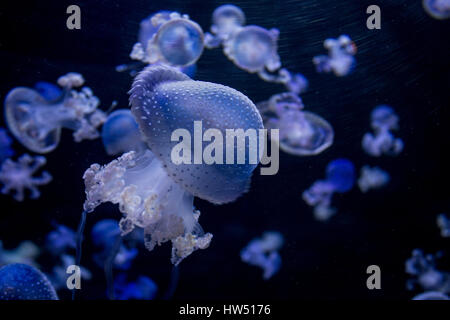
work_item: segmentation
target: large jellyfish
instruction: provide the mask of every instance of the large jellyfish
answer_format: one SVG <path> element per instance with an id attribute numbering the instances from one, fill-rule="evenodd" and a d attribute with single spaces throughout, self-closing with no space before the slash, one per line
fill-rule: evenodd
<path id="1" fill-rule="evenodd" d="M 375 134 L 367 133 L 363 136 L 362 143 L 362 147 L 369 155 L 377 157 L 385 154 L 394 156 L 400 153 L 404 149 L 403 141 L 399 138 L 395 138 L 390 131 L 398 129 L 398 117 L 392 108 L 386 105 L 379 105 L 371 112 L 371 125 Z"/>
<path id="2" fill-rule="evenodd" d="M 114 284 L 115 294 L 118 300 L 151 300 L 155 298 L 158 290 L 158 286 L 153 280 L 148 277 L 144 276 L 140 276 L 134 281 L 128 283 L 126 274 L 122 273 L 117 276 Z"/>
<path id="3" fill-rule="evenodd" d="M 343 193 L 350 191 L 353 187 L 355 180 L 355 171 L 353 163 L 346 159 L 337 159 L 332 161 L 327 165 L 326 172 L 326 180 L 318 180 L 308 189 L 304 191 L 302 196 L 306 203 L 311 206 L 314 206 L 314 215 L 317 220 L 322 221 L 328 220 L 331 216 L 335 214 L 336 209 L 331 207 L 330 208 L 332 196 L 334 192 Z"/>
<path id="4" fill-rule="evenodd" d="M 423 0 L 423 6 L 426 12 L 433 18 L 441 20 L 450 18 L 450 0 Z"/>
<path id="5" fill-rule="evenodd" d="M 45 275 L 35 268 L 25 264 L 14 263 L 16 264 L 10 264 L 0 268 L 0 300 L 58 300 L 58 297 L 53 287 Z"/>
<path id="6" fill-rule="evenodd" d="M 274 231 L 263 232 L 262 237 L 254 239 L 240 252 L 241 260 L 251 265 L 257 266 L 263 269 L 263 276 L 264 280 L 271 278 L 274 274 L 278 272 L 281 266 L 281 257 L 278 252 L 281 248 L 284 242 L 284 239 L 281 233 Z"/>
<path id="7" fill-rule="evenodd" d="M 267 129 L 279 129 L 279 138 L 280 148 L 284 151 L 291 154 L 300 156 L 315 155 L 322 152 L 332 145 L 334 137 L 334 133 L 333 129 L 329 123 L 321 117 L 313 113 L 302 110 L 304 106 L 300 97 L 291 92 L 273 95 L 268 101 L 258 103 L 257 106 L 263 118 L 264 124 Z"/>
<path id="8" fill-rule="evenodd" d="M 59 143 L 62 127 L 74 130 L 73 136 L 75 141 L 79 142 L 85 139 L 95 139 L 99 137 L 97 129 L 104 121 L 106 117 L 102 111 L 97 109 L 99 100 L 88 87 L 83 87 L 80 92 L 71 88 L 83 86 L 84 78 L 79 73 L 69 73 L 58 79 L 58 83 L 63 89 L 63 93 L 59 99 L 51 100 L 45 99 L 54 95 L 48 93 L 48 86 L 44 86 L 46 91 L 43 96 L 38 90 L 22 87 L 18 87 L 11 90 L 5 99 L 5 114 L 8 126 L 15 137 L 26 147 L 30 150 L 37 153 L 47 153 L 55 149 Z"/>
<path id="9" fill-rule="evenodd" d="M 6 159 L 14 155 L 14 152 L 12 148 L 11 149 L 12 140 L 9 136 L 4 128 L 0 128 L 0 164 Z"/>
<path id="10" fill-rule="evenodd" d="M 200 212 L 194 209 L 193 200 L 195 196 L 216 204 L 231 202 L 248 190 L 251 174 L 258 164 L 250 161 L 248 156 L 243 163 L 227 164 L 197 162 L 199 154 L 194 150 L 194 163 L 180 163 L 173 160 L 173 154 L 181 144 L 184 153 L 192 153 L 190 138 L 179 142 L 176 137 L 177 129 L 184 128 L 183 134 L 198 136 L 199 132 L 194 125 L 199 123 L 212 135 L 203 139 L 208 140 L 222 138 L 228 130 L 263 130 L 261 117 L 254 104 L 243 94 L 229 87 L 208 82 L 194 81 L 176 69 L 165 66 L 149 66 L 135 78 L 130 94 L 130 100 L 133 114 L 139 125 L 141 133 L 149 149 L 139 153 L 132 151 L 103 166 L 94 163 L 85 173 L 86 199 L 79 231 L 82 231 L 87 212 L 91 212 L 101 203 L 110 202 L 119 204 L 119 208 L 124 215 L 119 224 L 123 236 L 137 227 L 143 228 L 146 248 L 151 251 L 156 246 L 168 241 L 172 242 L 172 264 L 177 265 L 195 250 L 207 248 L 212 238 L 210 233 L 205 234 L 198 222 Z M 232 151 L 250 153 L 249 142 L 235 145 Z"/>
<path id="11" fill-rule="evenodd" d="M 340 35 L 338 39 L 329 38 L 324 41 L 324 48 L 328 50 L 328 55 L 321 55 L 313 57 L 313 62 L 316 67 L 317 72 L 321 73 L 325 72 L 326 73 L 333 72 L 337 76 L 344 76 L 349 74 L 353 69 L 355 65 L 355 60 L 354 55 L 356 54 L 357 48 L 355 44 L 348 35 Z"/>
<path id="12" fill-rule="evenodd" d="M 40 192 L 37 187 L 43 185 L 48 184 L 52 179 L 51 175 L 45 170 L 40 177 L 34 177 L 34 175 L 46 162 L 45 157 L 41 156 L 32 157 L 28 154 L 24 154 L 15 163 L 11 158 L 4 161 L 0 169 L 0 183 L 4 184 L 0 193 L 7 194 L 13 191 L 13 196 L 15 200 L 20 202 L 24 200 L 26 188 L 31 191 L 30 198 L 36 199 L 40 196 Z"/>
<path id="13" fill-rule="evenodd" d="M 449 218 L 444 214 L 439 214 L 437 218 L 437 224 L 440 229 L 440 232 L 441 236 L 446 238 L 450 237 L 450 218 Z"/>
<path id="14" fill-rule="evenodd" d="M 253 25 L 245 26 L 245 15 L 239 7 L 227 4 L 217 7 L 213 13 L 211 32 L 206 34 L 205 39 L 205 47 L 210 48 L 217 47 L 222 44 L 224 53 L 236 66 L 251 73 L 257 73 L 259 77 L 265 81 L 284 84 L 289 90 L 297 94 L 303 92 L 306 88 L 308 83 L 305 77 L 300 74 L 294 74 L 290 72 L 285 68 L 281 68 L 281 64 L 278 52 L 278 40 L 279 30 L 275 28 L 268 30 L 259 26 Z"/>
<path id="15" fill-rule="evenodd" d="M 361 168 L 361 172 L 360 177 L 358 180 L 358 185 L 363 194 L 371 189 L 376 189 L 380 188 L 384 186 L 389 182 L 390 178 L 389 174 L 385 171 L 377 167 L 370 168 L 372 167 L 366 165 Z"/>
<path id="16" fill-rule="evenodd" d="M 139 35 L 139 41 L 134 46 L 130 56 L 133 59 L 152 64 L 160 62 L 166 65 L 181 67 L 192 65 L 199 59 L 203 51 L 203 41 L 204 36 L 203 31 L 199 25 L 190 19 L 188 15 L 181 15 L 176 12 L 161 11 L 151 16 L 147 19 L 141 22 L 141 27 Z"/>
<path id="17" fill-rule="evenodd" d="M 19 244 L 15 249 L 8 250 L 4 249 L 1 240 L 0 243 L 0 266 L 15 263 L 20 263 L 29 265 L 34 267 L 38 267 L 38 264 L 36 263 L 36 259 L 40 253 L 40 249 L 31 241 L 24 241 Z"/>
<path id="18" fill-rule="evenodd" d="M 120 109 L 109 114 L 104 124 L 103 124 L 101 133 L 103 144 L 108 155 L 116 155 L 131 151 L 141 152 L 146 148 L 140 134 L 138 125 L 131 112 L 129 109 Z"/>

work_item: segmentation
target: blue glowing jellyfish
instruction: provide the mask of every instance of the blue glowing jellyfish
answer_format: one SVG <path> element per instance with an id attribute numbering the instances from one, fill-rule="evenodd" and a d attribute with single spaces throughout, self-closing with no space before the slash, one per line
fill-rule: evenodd
<path id="1" fill-rule="evenodd" d="M 329 38 L 324 41 L 324 48 L 328 50 L 328 55 L 321 55 L 313 57 L 313 62 L 316 67 L 317 72 L 321 73 L 325 72 L 326 73 L 333 72 L 337 76 L 344 76 L 349 74 L 353 69 L 355 65 L 355 60 L 354 55 L 356 54 L 357 48 L 353 41 L 352 41 L 348 35 L 342 35 L 337 39 Z"/>
<path id="2" fill-rule="evenodd" d="M 204 35 L 201 27 L 186 15 L 181 15 L 176 12 L 171 12 L 163 11 L 155 14 L 142 22 L 139 37 L 139 41 L 134 46 L 130 56 L 133 59 L 152 64 L 159 62 L 166 65 L 182 67 L 194 64 L 200 57 L 203 51 L 204 46 L 203 41 Z"/>
<path id="3" fill-rule="evenodd" d="M 27 189 L 31 191 L 30 198 L 32 199 L 36 199 L 40 196 L 40 192 L 37 187 L 41 185 L 48 184 L 52 179 L 51 175 L 45 170 L 40 177 L 34 177 L 34 175 L 46 162 L 45 157 L 41 156 L 32 157 L 27 154 L 23 154 L 16 163 L 11 158 L 4 161 L 0 169 L 0 183 L 4 185 L 0 193 L 5 194 L 12 192 L 15 200 L 20 202 L 24 200 L 25 194 L 25 190 Z"/>
<path id="4" fill-rule="evenodd" d="M 63 93 L 63 90 L 59 87 L 51 83 L 49 83 L 44 81 L 40 81 L 36 83 L 34 87 L 37 92 L 45 99 L 48 101 L 54 101 L 58 100 L 62 97 Z"/>
<path id="5" fill-rule="evenodd" d="M 446 238 L 450 237 L 450 218 L 449 218 L 444 214 L 439 214 L 437 218 L 437 224 L 440 229 L 440 233 L 442 237 Z"/>
<path id="6" fill-rule="evenodd" d="M 389 182 L 390 178 L 389 174 L 385 171 L 377 167 L 372 168 L 366 165 L 361 168 L 360 178 L 358 180 L 358 185 L 363 194 L 371 189 L 376 189 L 380 188 L 384 186 Z"/>
<path id="7" fill-rule="evenodd" d="M 433 18 L 441 20 L 450 18 L 450 0 L 423 0 L 423 6 L 426 12 Z"/>
<path id="8" fill-rule="evenodd" d="M 362 146 L 366 153 L 374 157 L 378 157 L 384 154 L 394 156 L 398 154 L 402 151 L 404 146 L 403 141 L 399 138 L 395 138 L 390 131 L 398 129 L 398 117 L 392 108 L 386 105 L 379 105 L 371 112 L 371 125 L 374 131 L 374 134 L 370 133 L 366 133 L 363 137 L 362 142 Z"/>
<path id="9" fill-rule="evenodd" d="M 83 87 L 79 92 L 71 88 L 82 86 L 85 80 L 79 73 L 70 73 L 59 78 L 57 83 L 62 87 L 64 92 L 60 99 L 49 101 L 36 90 L 23 87 L 14 88 L 8 94 L 5 100 L 5 114 L 8 127 L 21 144 L 33 152 L 46 153 L 55 149 L 60 141 L 61 129 L 65 127 L 74 131 L 73 136 L 75 141 L 79 142 L 85 139 L 95 139 L 99 137 L 97 129 L 107 117 L 102 111 L 98 110 L 99 100 L 88 87 Z M 48 96 L 48 92 L 43 93 Z"/>
<path id="10" fill-rule="evenodd" d="M 45 245 L 47 250 L 53 254 L 53 255 L 57 256 L 71 249 L 76 249 L 76 233 L 71 229 L 66 226 L 56 224 L 54 229 L 47 235 Z"/>
<path id="11" fill-rule="evenodd" d="M 158 286 L 153 280 L 148 277 L 144 276 L 139 276 L 136 280 L 132 282 L 128 282 L 126 274 L 122 273 L 117 276 L 114 284 L 115 290 L 115 295 L 118 300 L 151 300 L 155 298 L 158 290 Z"/>
<path id="12" fill-rule="evenodd" d="M 253 239 L 241 252 L 241 259 L 242 261 L 251 265 L 257 266 L 263 269 L 263 276 L 264 280 L 271 278 L 274 274 L 278 272 L 281 267 L 281 257 L 278 252 L 283 245 L 284 241 L 283 235 L 278 232 L 270 231 L 268 232 L 264 232 L 261 238 Z"/>
<path id="13" fill-rule="evenodd" d="M 31 266 L 24 264 L 15 263 L 4 266 L 0 269 L 0 300 L 58 300 L 57 294 L 45 275 L 35 268 Z"/>
<path id="14" fill-rule="evenodd" d="M 24 241 L 19 244 L 16 248 L 9 250 L 4 249 L 1 240 L 0 243 L 0 266 L 15 263 L 20 263 L 29 265 L 37 268 L 38 264 L 36 262 L 36 258 L 40 255 L 40 250 L 33 242 L 29 241 Z"/>
<path id="15" fill-rule="evenodd" d="M 211 133 L 216 139 L 223 138 L 226 130 L 251 129 L 256 131 L 263 128 L 262 120 L 254 104 L 243 94 L 229 87 L 208 82 L 194 81 L 176 69 L 165 66 L 149 66 L 135 78 L 130 94 L 130 101 L 133 113 L 145 141 L 150 149 L 140 154 L 132 151 L 104 166 L 93 164 L 84 174 L 87 199 L 84 206 L 81 226 L 85 218 L 86 212 L 91 212 L 100 204 L 104 202 L 118 203 L 124 216 L 120 222 L 122 236 L 128 233 L 136 227 L 144 228 L 145 246 L 150 250 L 162 243 L 172 240 L 172 262 L 176 265 L 195 250 L 207 248 L 213 235 L 205 233 L 198 223 L 199 211 L 194 210 L 193 201 L 195 196 L 217 204 L 232 202 L 248 190 L 251 175 L 258 162 L 252 163 L 248 158 L 242 163 L 224 164 L 223 158 L 208 165 L 202 161 L 198 162 L 199 150 L 185 138 L 199 135 L 198 125 L 203 126 L 205 133 Z M 181 146 L 183 155 L 194 154 L 194 162 L 178 162 L 179 153 L 175 152 Z M 244 150 L 240 146 L 239 153 L 249 151 L 249 144 L 244 143 Z M 180 129 L 183 134 L 176 139 L 176 135 L 180 133 Z"/>
<path id="16" fill-rule="evenodd" d="M 229 4 L 217 7 L 214 11 L 212 20 L 211 33 L 205 33 L 205 46 L 208 48 L 214 48 L 219 46 L 226 40 L 231 37 L 233 33 L 245 25 L 245 14 L 239 7 Z"/>
<path id="17" fill-rule="evenodd" d="M 109 114 L 104 124 L 103 123 L 101 134 L 104 147 L 109 155 L 116 155 L 131 151 L 141 152 L 146 148 L 144 143 L 141 138 L 138 125 L 135 120 L 129 109 L 120 109 Z"/>
<path id="18" fill-rule="evenodd" d="M 258 103 L 257 106 L 263 118 L 264 124 L 267 129 L 279 129 L 279 141 L 281 150 L 294 155 L 304 156 L 311 155 L 316 155 L 322 152 L 328 148 L 333 144 L 334 134 L 333 129 L 329 123 L 321 117 L 311 112 L 303 111 L 303 104 L 301 98 L 292 93 L 284 93 L 274 95 L 267 101 Z"/>
<path id="19" fill-rule="evenodd" d="M 450 300 L 449 296 L 441 292 L 435 291 L 428 291 L 417 295 L 412 298 L 412 300 Z"/>
<path id="20" fill-rule="evenodd" d="M 343 193 L 350 191 L 353 187 L 355 180 L 355 171 L 353 163 L 346 159 L 336 159 L 329 163 L 326 169 L 326 179 L 317 181 L 308 189 L 303 192 L 302 197 L 307 204 L 314 207 L 314 215 L 317 220 L 323 221 L 327 220 L 336 213 L 336 209 L 331 207 L 331 200 L 334 192 Z"/>
<path id="21" fill-rule="evenodd" d="M 13 156 L 15 151 L 11 148 L 12 140 L 9 136 L 4 128 L 0 128 L 0 164 L 6 159 Z"/>

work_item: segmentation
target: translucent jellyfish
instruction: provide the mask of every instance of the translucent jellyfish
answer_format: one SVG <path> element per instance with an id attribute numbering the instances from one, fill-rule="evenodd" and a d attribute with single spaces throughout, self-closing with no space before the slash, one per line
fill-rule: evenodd
<path id="1" fill-rule="evenodd" d="M 53 230 L 47 235 L 45 245 L 47 250 L 54 255 L 59 255 L 71 249 L 76 249 L 76 233 L 71 229 L 63 225 L 56 225 L 54 230 Z"/>
<path id="2" fill-rule="evenodd" d="M 366 165 L 361 168 L 360 178 L 358 180 L 358 185 L 363 194 L 371 189 L 375 189 L 380 188 L 384 186 L 389 182 L 390 178 L 389 174 L 385 171 L 376 166 L 372 168 Z"/>
<path id="3" fill-rule="evenodd" d="M 386 105 L 379 105 L 371 112 L 371 125 L 374 131 L 374 134 L 370 133 L 366 133 L 363 137 L 362 142 L 362 146 L 366 153 L 372 156 L 378 157 L 384 154 L 394 156 L 400 153 L 404 149 L 403 141 L 399 138 L 395 138 L 390 131 L 398 129 L 398 117 L 392 108 Z"/>
<path id="4" fill-rule="evenodd" d="M 40 253 L 40 249 L 31 241 L 24 241 L 19 244 L 15 249 L 8 250 L 4 249 L 1 240 L 0 243 L 0 266 L 15 263 L 19 263 L 26 264 L 31 266 L 38 267 L 36 260 Z"/>
<path id="5" fill-rule="evenodd" d="M 32 199 L 36 199 L 40 196 L 40 192 L 37 187 L 43 185 L 48 184 L 52 179 L 51 175 L 46 171 L 42 172 L 42 176 L 36 177 L 34 175 L 41 167 L 45 165 L 46 161 L 45 157 L 41 156 L 32 157 L 28 154 L 24 154 L 15 163 L 11 158 L 4 161 L 0 169 L 0 181 L 3 185 L 1 191 L 4 195 L 13 192 L 13 196 L 16 201 L 23 201 L 25 196 L 25 190 L 27 189 L 31 191 L 30 198 Z"/>
<path id="6" fill-rule="evenodd" d="M 262 268 L 264 272 L 263 275 L 264 280 L 271 278 L 274 274 L 278 272 L 281 266 L 281 258 L 278 252 L 281 248 L 284 242 L 284 239 L 281 233 L 273 231 L 263 232 L 262 238 L 253 239 L 241 252 L 241 260 L 246 263 Z"/>
<path id="7" fill-rule="evenodd" d="M 43 95 L 34 89 L 22 87 L 13 88 L 8 94 L 5 100 L 5 114 L 8 126 L 15 137 L 26 147 L 30 150 L 37 153 L 46 153 L 55 149 L 59 143 L 62 127 L 74 130 L 73 136 L 75 141 L 79 142 L 85 139 L 95 139 L 99 137 L 97 129 L 106 119 L 105 113 L 97 109 L 99 100 L 88 87 L 83 87 L 79 92 L 71 88 L 82 86 L 84 82 L 83 76 L 76 73 L 70 73 L 59 78 L 58 83 L 63 89 L 63 93 L 59 99 L 53 100 L 47 100 L 45 96 L 49 97 L 48 91 Z"/>
<path id="8" fill-rule="evenodd" d="M 355 44 L 348 35 L 340 35 L 338 39 L 329 38 L 324 41 L 324 48 L 328 50 L 328 55 L 321 55 L 313 57 L 313 62 L 316 67 L 317 72 L 321 73 L 325 72 L 326 73 L 333 72 L 337 76 L 346 76 L 352 71 L 356 63 L 354 56 L 357 52 L 357 48 Z"/>
<path id="9" fill-rule="evenodd" d="M 205 46 L 208 48 L 214 48 L 219 46 L 226 40 L 236 31 L 241 27 L 245 25 L 245 15 L 243 11 L 238 7 L 230 4 L 220 6 L 214 10 L 212 20 L 211 33 L 205 33 Z"/>
<path id="10" fill-rule="evenodd" d="M 441 292 L 433 291 L 429 291 L 419 294 L 412 298 L 412 300 L 450 300 L 449 296 Z"/>
<path id="11" fill-rule="evenodd" d="M 50 283 L 45 275 L 35 268 L 25 264 L 16 263 L 3 266 L 0 270 L 0 300 L 58 300 L 58 297 L 53 287 Z"/>
<path id="12" fill-rule="evenodd" d="M 134 46 L 130 56 L 133 59 L 152 64 L 159 62 L 166 65 L 182 67 L 194 64 L 201 56 L 204 47 L 203 43 L 204 35 L 200 25 L 189 19 L 189 15 L 181 15 L 176 12 L 161 11 L 141 22 L 141 29 L 139 35 L 139 41 Z"/>
<path id="13" fill-rule="evenodd" d="M 118 275 L 114 285 L 115 287 L 115 295 L 118 300 L 151 300 L 155 298 L 158 290 L 158 286 L 153 280 L 148 277 L 144 276 L 139 276 L 136 280 L 132 282 L 128 282 L 126 274 L 122 273 Z"/>
<path id="14" fill-rule="evenodd" d="M 437 224 L 440 229 L 440 232 L 441 236 L 446 238 L 450 237 L 450 219 L 444 214 L 439 214 L 437 218 Z"/>
<path id="15" fill-rule="evenodd" d="M 34 87 L 36 90 L 45 100 L 50 101 L 54 101 L 58 100 L 62 97 L 63 93 L 63 90 L 59 87 L 51 83 L 49 83 L 44 81 L 40 81 L 36 83 Z"/>
<path id="16" fill-rule="evenodd" d="M 425 255 L 423 251 L 419 249 L 412 250 L 412 256 L 405 262 L 405 272 L 413 277 L 407 281 L 407 288 L 410 290 L 420 287 L 426 291 L 437 291 L 446 294 L 450 294 L 450 273 L 438 270 L 436 266 L 436 260 L 440 255 L 440 253 L 433 255 L 429 254 Z"/>
<path id="17" fill-rule="evenodd" d="M 146 148 L 140 134 L 138 125 L 131 112 L 129 109 L 120 109 L 109 114 L 102 128 L 101 134 L 104 147 L 109 155 L 116 155 L 131 151 L 141 152 Z"/>
<path id="18" fill-rule="evenodd" d="M 307 204 L 314 207 L 314 215 L 317 220 L 322 221 L 328 220 L 331 216 L 335 214 L 336 209 L 331 207 L 331 200 L 334 192 L 343 193 L 350 191 L 353 187 L 355 180 L 355 171 L 353 163 L 346 159 L 337 159 L 332 161 L 327 165 L 326 172 L 326 180 L 317 180 L 310 188 L 303 192 L 302 197 Z"/>
<path id="19" fill-rule="evenodd" d="M 426 12 L 432 17 L 439 20 L 446 19 L 450 18 L 450 0 L 423 0 L 423 5 Z"/>
<path id="20" fill-rule="evenodd" d="M 13 156 L 14 152 L 12 148 L 11 149 L 12 140 L 7 133 L 5 129 L 1 128 L 0 129 L 0 164 L 6 159 Z"/>
<path id="21" fill-rule="evenodd" d="M 280 148 L 284 151 L 291 154 L 300 156 L 317 155 L 325 150 L 333 144 L 334 134 L 333 129 L 329 123 L 321 117 L 311 112 L 303 111 L 303 104 L 301 98 L 292 93 L 283 93 L 274 95 L 267 101 L 259 102 L 257 106 L 263 118 L 264 124 L 267 129 L 279 129 L 279 138 Z"/>
<path id="22" fill-rule="evenodd" d="M 193 136 L 194 121 L 201 121 L 204 129 L 217 129 L 223 136 L 226 129 L 263 129 L 262 120 L 254 104 L 243 94 L 228 87 L 208 82 L 194 81 L 176 69 L 165 66 L 149 66 L 137 76 L 130 91 L 130 100 L 133 114 L 140 127 L 140 131 L 150 150 L 140 153 L 132 151 L 105 165 L 94 164 L 85 172 L 84 177 L 87 197 L 80 227 L 84 224 L 86 212 L 91 212 L 101 203 L 110 202 L 119 204 L 119 208 L 124 215 L 120 222 L 122 235 L 129 233 L 136 227 L 144 228 L 146 249 L 151 250 L 156 246 L 168 241 L 172 242 L 172 263 L 176 265 L 197 249 L 204 249 L 208 247 L 212 237 L 210 233 L 204 233 L 198 222 L 199 212 L 193 208 L 193 200 L 195 196 L 216 204 L 231 202 L 248 190 L 251 174 L 258 164 L 251 164 L 248 158 L 243 164 L 231 164 L 179 163 L 172 161 L 173 148 L 179 144 L 171 138 L 176 129 L 183 128 Z M 249 151 L 246 143 L 244 151 Z"/>

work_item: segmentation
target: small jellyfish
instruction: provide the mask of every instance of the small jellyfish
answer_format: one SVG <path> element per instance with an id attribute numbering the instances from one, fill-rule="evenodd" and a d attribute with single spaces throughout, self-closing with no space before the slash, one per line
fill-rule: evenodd
<path id="1" fill-rule="evenodd" d="M 245 14 L 239 7 L 229 4 L 217 7 L 214 11 L 212 20 L 211 33 L 205 33 L 205 46 L 208 48 L 214 48 L 220 45 L 226 40 L 236 31 L 241 27 L 245 25 Z"/>
<path id="2" fill-rule="evenodd" d="M 450 300 L 449 296 L 441 292 L 435 291 L 428 291 L 417 295 L 412 298 L 412 300 Z"/>
<path id="3" fill-rule="evenodd" d="M 40 177 L 34 177 L 34 175 L 46 162 L 46 158 L 42 156 L 31 157 L 30 155 L 24 154 L 15 163 L 11 158 L 4 161 L 0 169 L 0 182 L 4 185 L 0 192 L 3 194 L 9 194 L 12 190 L 14 194 L 13 196 L 15 200 L 20 202 L 24 200 L 25 192 L 26 189 L 31 190 L 30 199 L 36 199 L 40 196 L 40 192 L 37 187 L 41 185 L 48 184 L 52 179 L 51 175 L 45 170 Z"/>
<path id="4" fill-rule="evenodd" d="M 425 10 L 429 15 L 435 19 L 437 19 L 441 20 L 450 18 L 450 0 L 423 0 L 423 6 Z"/>
<path id="5" fill-rule="evenodd" d="M 358 180 L 358 185 L 363 194 L 371 189 L 375 189 L 380 188 L 384 186 L 389 182 L 390 178 L 389 174 L 385 171 L 377 167 L 372 168 L 366 165 L 361 168 L 361 172 L 360 177 Z"/>
<path id="6" fill-rule="evenodd" d="M 141 29 L 139 35 L 139 41 L 134 46 L 130 56 L 133 59 L 152 64 L 159 62 L 165 65 L 180 67 L 188 66 L 195 63 L 200 57 L 203 51 L 204 45 L 204 36 L 203 31 L 199 25 L 190 19 L 188 15 L 181 15 L 176 12 L 161 11 L 141 22 Z"/>
<path id="7" fill-rule="evenodd" d="M 0 164 L 6 159 L 13 156 L 15 151 L 11 148 L 12 140 L 9 136 L 4 128 L 0 128 Z"/>
<path id="8" fill-rule="evenodd" d="M 447 217 L 446 214 L 439 214 L 437 218 L 437 224 L 440 229 L 440 233 L 442 237 L 446 238 L 450 237 L 450 218 Z"/>
<path id="9" fill-rule="evenodd" d="M 95 139 L 99 137 L 97 129 L 107 117 L 102 111 L 98 110 L 99 100 L 88 87 L 83 87 L 80 92 L 71 89 L 83 85 L 85 79 L 79 74 L 73 72 L 59 78 L 58 83 L 63 89 L 63 93 L 59 99 L 53 100 L 47 100 L 48 90 L 43 95 L 34 89 L 22 87 L 13 88 L 8 94 L 5 100 L 5 114 L 8 126 L 11 131 L 21 144 L 30 150 L 37 153 L 47 153 L 55 149 L 59 143 L 62 127 L 74 130 L 73 136 L 75 141 L 79 142 L 85 139 Z"/>
<path id="10" fill-rule="evenodd" d="M 8 250 L 4 249 L 1 240 L 0 243 L 0 266 L 15 263 L 20 263 L 29 265 L 34 267 L 38 267 L 36 260 L 40 253 L 40 249 L 31 241 L 24 241 L 19 244 L 15 249 Z"/>
<path id="11" fill-rule="evenodd" d="M 326 180 L 318 180 L 308 189 L 303 192 L 302 197 L 307 204 L 314 207 L 314 215 L 317 220 L 321 221 L 325 221 L 335 214 L 336 210 L 330 206 L 333 193 L 335 192 L 340 193 L 344 193 L 350 191 L 353 187 L 355 180 L 355 171 L 353 163 L 346 159 L 337 159 L 332 161 L 327 165 L 326 172 Z"/>
<path id="12" fill-rule="evenodd" d="M 116 155 L 131 151 L 141 152 L 146 148 L 140 134 L 138 125 L 131 112 L 129 109 L 121 109 L 110 113 L 102 127 L 101 135 L 104 146 L 108 155 Z"/>
<path id="13" fill-rule="evenodd" d="M 353 70 L 356 63 L 354 56 L 356 54 L 357 48 L 355 44 L 348 35 L 342 35 L 337 39 L 329 38 L 324 41 L 324 48 L 328 50 L 328 55 L 321 55 L 313 57 L 313 62 L 316 67 L 317 72 L 321 73 L 325 72 L 326 73 L 332 72 L 339 77 L 348 75 Z"/>
<path id="14" fill-rule="evenodd" d="M 133 151 L 126 153 L 117 159 L 104 166 L 93 164 L 84 174 L 86 197 L 81 226 L 84 224 L 86 213 L 91 212 L 101 203 L 110 202 L 119 204 L 119 208 L 124 215 L 120 222 L 122 235 L 129 233 L 136 227 L 144 228 L 145 245 L 148 250 L 152 250 L 156 246 L 168 241 L 172 242 L 172 263 L 176 265 L 197 249 L 204 249 L 208 247 L 212 237 L 210 233 L 205 234 L 198 222 L 199 211 L 195 210 L 193 204 L 194 196 L 216 204 L 231 202 L 248 190 L 252 172 L 258 165 L 247 160 L 240 164 L 198 163 L 179 163 L 172 160 L 173 149 L 179 144 L 173 138 L 174 132 L 181 127 L 190 135 L 199 134 L 194 132 L 194 122 L 198 121 L 207 129 L 216 129 L 224 137 L 226 129 L 258 130 L 263 128 L 262 120 L 254 104 L 243 94 L 231 88 L 218 84 L 193 80 L 174 68 L 163 66 L 149 66 L 135 78 L 130 94 L 130 100 L 133 115 L 139 125 L 140 131 L 149 149 L 139 155 Z M 242 151 L 250 152 L 247 143 Z M 187 152 L 193 151 L 190 144 Z"/>
<path id="15" fill-rule="evenodd" d="M 274 231 L 263 232 L 262 237 L 254 239 L 244 248 L 242 250 L 240 255 L 242 261 L 251 265 L 257 266 L 263 269 L 263 276 L 264 280 L 271 278 L 274 274 L 278 272 L 281 266 L 281 258 L 278 252 L 283 245 L 284 239 L 281 233 Z"/>
<path id="16" fill-rule="evenodd" d="M 122 273 L 117 276 L 114 284 L 115 290 L 115 295 L 118 300 L 151 300 L 155 298 L 158 290 L 158 286 L 153 280 L 148 277 L 144 276 L 139 276 L 135 281 L 131 282 L 127 282 L 127 278 L 126 274 Z"/>
<path id="17" fill-rule="evenodd" d="M 4 266 L 0 269 L 0 300 L 58 300 L 58 297 L 53 287 L 45 275 L 35 268 L 25 264 L 15 263 Z"/>
<path id="18" fill-rule="evenodd" d="M 311 112 L 303 111 L 303 104 L 301 98 L 292 93 L 283 93 L 274 95 L 267 101 L 258 103 L 257 106 L 263 118 L 264 124 L 267 129 L 279 129 L 279 141 L 281 150 L 291 154 L 301 156 L 316 155 L 322 152 L 328 148 L 333 144 L 334 134 L 333 129 L 329 123 L 321 117 Z"/>
<path id="19" fill-rule="evenodd" d="M 45 245 L 47 250 L 54 255 L 57 256 L 65 252 L 68 250 L 76 248 L 76 233 L 71 229 L 63 225 L 56 225 L 54 230 L 53 230 L 47 235 Z"/>
<path id="20" fill-rule="evenodd" d="M 390 131 L 398 129 L 398 117 L 392 108 L 386 105 L 379 105 L 371 112 L 371 126 L 374 130 L 374 134 L 370 133 L 366 133 L 363 137 L 362 142 L 362 146 L 366 153 L 374 157 L 378 157 L 384 154 L 394 156 L 400 153 L 404 149 L 403 141 L 399 138 L 395 138 Z"/>

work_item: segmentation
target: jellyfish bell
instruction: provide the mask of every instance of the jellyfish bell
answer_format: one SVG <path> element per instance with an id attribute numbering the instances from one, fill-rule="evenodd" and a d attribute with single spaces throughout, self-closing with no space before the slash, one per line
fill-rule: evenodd
<path id="1" fill-rule="evenodd" d="M 430 16 L 436 19 L 441 20 L 447 19 L 450 18 L 450 1 L 448 0 L 423 0 L 422 3 L 425 10 Z"/>
<path id="2" fill-rule="evenodd" d="M 239 7 L 229 4 L 220 6 L 214 10 L 213 15 L 213 25 L 211 31 L 219 35 L 223 36 L 227 36 L 234 32 L 238 27 L 245 25 L 245 15 L 243 11 Z"/>
<path id="3" fill-rule="evenodd" d="M 397 129 L 398 127 L 398 118 L 394 111 L 390 106 L 384 105 L 379 105 L 372 111 L 371 116 L 371 124 L 374 130 L 379 130 L 384 129 L 388 130 Z"/>
<path id="4" fill-rule="evenodd" d="M 139 42 L 145 50 L 147 47 L 148 41 L 152 39 L 153 35 L 155 35 L 159 29 L 159 25 L 156 21 L 156 19 L 160 19 L 169 20 L 171 12 L 163 10 L 153 14 L 148 17 L 140 22 L 140 27 L 138 37 Z"/>
<path id="5" fill-rule="evenodd" d="M 134 150 L 138 152 L 142 151 L 145 147 L 140 134 L 138 126 L 134 118 L 129 109 L 121 109 L 113 112 L 109 115 L 102 127 L 101 135 L 103 144 L 108 154 L 113 155 L 120 154 Z"/>
<path id="6" fill-rule="evenodd" d="M 351 190 L 354 184 L 355 180 L 355 169 L 353 163 L 347 159 L 342 158 L 334 160 L 327 165 L 326 171 L 326 175 L 327 181 L 332 184 L 336 192 L 343 193 Z"/>
<path id="7" fill-rule="evenodd" d="M 442 292 L 438 291 L 426 291 L 426 292 L 419 294 L 413 297 L 412 300 L 450 300 L 449 296 Z"/>
<path id="8" fill-rule="evenodd" d="M 54 288 L 44 274 L 35 268 L 25 264 L 15 263 L 4 266 L 0 269 L 0 300 L 59 300 Z"/>

